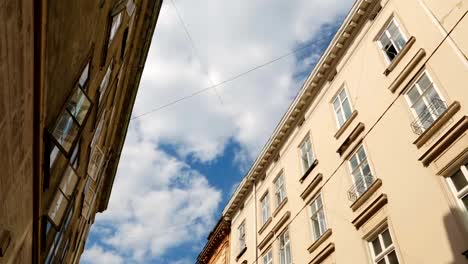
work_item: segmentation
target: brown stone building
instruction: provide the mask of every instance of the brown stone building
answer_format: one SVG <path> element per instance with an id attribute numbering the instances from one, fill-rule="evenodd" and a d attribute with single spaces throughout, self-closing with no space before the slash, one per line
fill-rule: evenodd
<path id="1" fill-rule="evenodd" d="M 54 0 L 43 1 L 22 0 L 2 0 L 0 4 L 0 115 L 0 263 L 78 263 L 96 213 L 106 209 L 139 83 L 162 2 L 158 0 Z"/>
<path id="2" fill-rule="evenodd" d="M 222 217 L 218 222 L 213 231 L 209 234 L 207 243 L 199 255 L 197 259 L 197 264 L 229 264 L 230 258 L 230 241 L 229 237 L 230 231 L 230 222 L 226 217 Z"/>

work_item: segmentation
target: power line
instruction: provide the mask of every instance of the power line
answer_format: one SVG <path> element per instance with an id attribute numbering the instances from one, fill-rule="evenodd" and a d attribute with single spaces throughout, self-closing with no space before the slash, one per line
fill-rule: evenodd
<path id="1" fill-rule="evenodd" d="M 195 55 L 198 59 L 207 76 L 212 87 L 214 84 L 213 80 L 212 80 L 208 70 L 207 64 L 203 63 L 203 61 L 195 45 L 195 43 L 182 17 L 179 12 L 174 0 L 170 0 L 173 6 L 179 21 L 182 26 L 189 41 L 191 45 L 191 47 Z M 217 96 L 221 104 L 223 105 L 223 101 L 221 97 L 216 88 L 214 88 L 215 95 Z"/>
<path id="2" fill-rule="evenodd" d="M 156 108 L 133 117 L 131 120 L 134 120 L 140 118 L 149 114 L 154 113 L 185 100 L 203 93 L 220 86 L 227 83 L 238 79 L 254 71 L 274 63 L 282 59 L 292 55 L 300 51 L 308 48 L 316 44 L 312 42 L 311 43 L 295 49 L 289 52 L 284 54 L 264 63 L 258 65 L 250 69 L 233 76 L 218 83 L 198 90 L 193 93 L 179 98 L 175 100 L 168 103 L 162 105 Z"/>

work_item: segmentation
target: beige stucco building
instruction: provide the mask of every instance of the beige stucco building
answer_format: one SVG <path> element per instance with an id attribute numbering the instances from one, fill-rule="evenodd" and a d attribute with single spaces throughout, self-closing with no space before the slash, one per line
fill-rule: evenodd
<path id="1" fill-rule="evenodd" d="M 313 263 L 391 264 L 396 263 L 419 264 L 467 263 L 468 259 L 468 35 L 468 0 L 357 0 L 352 9 L 252 167 L 223 211 L 223 215 L 231 220 L 230 245 L 230 263 L 294 264 Z"/>

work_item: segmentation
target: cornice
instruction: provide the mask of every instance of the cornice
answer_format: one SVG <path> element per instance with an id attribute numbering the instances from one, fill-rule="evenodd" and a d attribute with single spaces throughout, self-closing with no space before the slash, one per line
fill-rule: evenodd
<path id="1" fill-rule="evenodd" d="M 265 170 L 294 129 L 300 122 L 306 110 L 331 75 L 336 74 L 336 66 L 341 59 L 345 54 L 350 45 L 367 21 L 375 17 L 374 13 L 381 9 L 377 8 L 381 0 L 357 0 L 346 18 L 337 32 L 319 61 L 305 82 L 302 88 L 282 118 L 264 147 L 247 174 L 239 185 L 222 213 L 230 219 L 242 203 L 256 179 L 261 177 Z"/>
<path id="2" fill-rule="evenodd" d="M 222 217 L 218 222 L 213 231 L 209 234 L 207 243 L 199 255 L 197 259 L 197 264 L 203 264 L 208 263 L 213 255 L 222 244 L 226 237 L 228 237 L 230 230 L 230 222 L 226 217 Z"/>

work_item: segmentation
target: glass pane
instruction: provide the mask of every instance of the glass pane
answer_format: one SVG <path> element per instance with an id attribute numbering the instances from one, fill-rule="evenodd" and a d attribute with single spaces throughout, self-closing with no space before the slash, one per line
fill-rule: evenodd
<path id="1" fill-rule="evenodd" d="M 345 122 L 346 121 L 343 115 L 341 108 L 336 112 L 336 113 L 338 121 L 339 126 L 342 126 Z"/>
<path id="2" fill-rule="evenodd" d="M 60 184 L 60 188 L 65 196 L 69 198 L 70 198 L 73 192 L 78 181 L 78 177 L 74 171 L 70 166 L 67 166 L 67 168 L 64 174 Z"/>
<path id="3" fill-rule="evenodd" d="M 54 146 L 50 154 L 50 159 L 49 168 L 52 168 L 54 164 L 57 159 L 59 152 L 59 150 L 57 146 Z"/>
<path id="4" fill-rule="evenodd" d="M 384 32 L 380 38 L 379 40 L 383 48 L 384 48 L 389 45 L 391 44 L 391 42 L 389 38 L 387 36 L 385 32 Z"/>
<path id="5" fill-rule="evenodd" d="M 376 264 L 386 264 L 385 259 L 381 259 L 383 260 L 381 260 Z"/>
<path id="6" fill-rule="evenodd" d="M 359 162 L 358 161 L 356 153 L 355 156 L 354 154 L 350 160 L 350 163 L 352 170 L 356 169 L 358 165 Z"/>
<path id="7" fill-rule="evenodd" d="M 321 229 L 320 231 L 320 235 L 322 235 L 325 231 L 327 229 L 326 224 L 324 213 L 323 209 L 319 211 L 318 215 Z"/>
<path id="8" fill-rule="evenodd" d="M 420 78 L 417 83 L 422 91 L 424 91 L 432 84 L 430 80 L 426 74 L 423 74 Z"/>
<path id="9" fill-rule="evenodd" d="M 345 117 L 346 120 L 351 116 L 352 112 L 350 104 L 348 99 L 346 99 L 343 103 L 343 109 Z"/>
<path id="10" fill-rule="evenodd" d="M 403 49 L 403 48 L 406 44 L 406 40 L 404 39 L 402 34 L 398 31 L 399 32 L 395 34 L 394 40 L 395 44 L 399 50 Z"/>
<path id="11" fill-rule="evenodd" d="M 52 222 L 57 226 L 59 226 L 63 217 L 68 204 L 68 201 L 62 193 L 63 192 L 57 191 L 48 211 L 48 214 Z"/>
<path id="12" fill-rule="evenodd" d="M 320 236 L 320 231 L 319 220 L 317 219 L 317 215 L 316 215 L 312 218 L 313 234 L 314 240 L 317 240 Z"/>
<path id="13" fill-rule="evenodd" d="M 394 251 L 389 254 L 388 254 L 387 258 L 388 257 L 389 264 L 399 264 L 399 262 L 395 251 Z"/>
<path id="14" fill-rule="evenodd" d="M 385 248 L 388 248 L 391 244 L 392 246 L 392 239 L 390 234 L 388 230 L 387 230 L 383 232 L 382 235 L 383 240 Z"/>
<path id="15" fill-rule="evenodd" d="M 358 151 L 357 153 L 360 161 L 362 161 L 366 160 L 366 154 L 363 147 L 361 147 Z"/>
<path id="16" fill-rule="evenodd" d="M 462 201 L 467 211 L 468 209 L 468 195 L 465 195 L 462 199 Z"/>
<path id="17" fill-rule="evenodd" d="M 410 101 L 412 105 L 416 103 L 416 102 L 420 96 L 419 90 L 418 90 L 415 85 L 407 94 L 409 99 L 410 99 Z"/>
<path id="18" fill-rule="evenodd" d="M 83 88 L 87 82 L 89 75 L 89 71 L 90 63 L 88 62 L 79 79 L 79 83 L 80 87 L 82 87 Z"/>
<path id="19" fill-rule="evenodd" d="M 374 255 L 376 256 L 382 252 L 382 250 L 380 242 L 378 237 L 372 241 L 372 246 L 374 251 Z"/>
<path id="20" fill-rule="evenodd" d="M 341 105 L 340 101 L 338 97 L 336 97 L 333 103 L 333 106 L 336 113 L 339 109 L 340 110 L 341 107 L 339 106 Z"/>
<path id="21" fill-rule="evenodd" d="M 74 140 L 78 134 L 78 125 L 74 121 L 71 115 L 64 109 L 61 114 L 52 133 L 54 137 L 60 145 L 64 148 L 66 152 L 69 152 Z"/>
<path id="22" fill-rule="evenodd" d="M 69 112 L 75 117 L 80 125 L 82 125 L 88 111 L 90 107 L 91 103 L 80 88 L 76 87 L 73 95 L 67 102 L 66 107 Z"/>
<path id="23" fill-rule="evenodd" d="M 467 180 L 463 174 L 461 170 L 458 170 L 454 175 L 450 177 L 450 178 L 454 185 L 457 191 L 461 191 L 462 189 L 468 185 L 468 181 Z"/>
<path id="24" fill-rule="evenodd" d="M 339 95 L 341 102 L 344 102 L 347 98 L 346 92 L 345 89 L 342 89 Z"/>
<path id="25" fill-rule="evenodd" d="M 364 161 L 361 167 L 363 176 L 371 175 L 371 171 L 369 166 L 367 162 L 366 160 L 365 163 Z"/>

